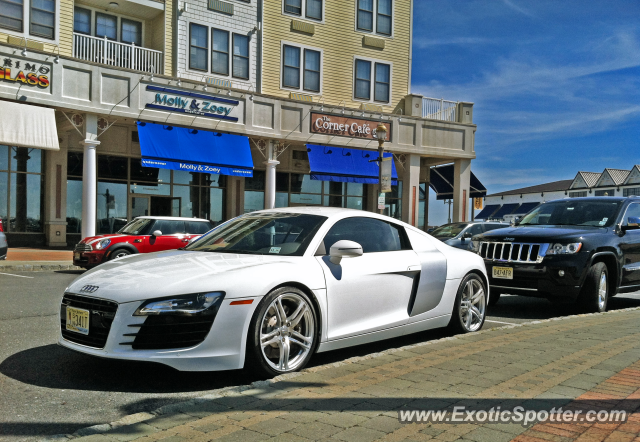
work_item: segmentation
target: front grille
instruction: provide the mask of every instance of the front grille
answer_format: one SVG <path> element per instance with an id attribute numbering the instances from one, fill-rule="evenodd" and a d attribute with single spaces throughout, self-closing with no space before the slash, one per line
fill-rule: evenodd
<path id="1" fill-rule="evenodd" d="M 64 339 L 72 342 L 90 347 L 101 349 L 105 346 L 109 332 L 117 310 L 118 306 L 116 302 L 67 293 L 65 293 L 62 302 L 60 311 L 61 331 Z M 89 310 L 89 334 L 86 335 L 66 330 L 66 310 L 67 306 Z"/>
<path id="2" fill-rule="evenodd" d="M 120 345 L 131 345 L 134 350 L 161 350 L 193 347 L 203 342 L 211 329 L 213 322 L 215 318 L 215 314 L 186 316 L 178 315 L 156 315 L 148 316 L 143 323 L 130 325 L 133 329 L 138 328 L 138 331 L 126 334 L 123 336 L 134 337 L 133 342 L 124 342 Z"/>
<path id="3" fill-rule="evenodd" d="M 522 243 L 500 242 L 481 242 L 479 245 L 478 254 L 483 258 L 488 260 L 521 263 L 541 263 L 549 247 L 549 244 Z"/>
<path id="4" fill-rule="evenodd" d="M 76 252 L 88 252 L 92 251 L 92 247 L 90 245 L 83 243 L 77 243 L 74 250 Z"/>

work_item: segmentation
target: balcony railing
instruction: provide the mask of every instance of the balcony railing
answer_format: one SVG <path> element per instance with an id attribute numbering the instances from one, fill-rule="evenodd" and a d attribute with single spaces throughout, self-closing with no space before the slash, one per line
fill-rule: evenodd
<path id="1" fill-rule="evenodd" d="M 80 34 L 74 33 L 73 56 L 79 59 L 112 66 L 147 72 L 158 73 L 162 73 L 163 59 L 163 52 L 137 46 L 134 44 L 126 44 L 101 38 Z"/>
<path id="2" fill-rule="evenodd" d="M 423 118 L 424 118 L 455 122 L 456 120 L 456 111 L 458 103 L 457 102 L 440 99 L 430 98 L 423 98 Z"/>

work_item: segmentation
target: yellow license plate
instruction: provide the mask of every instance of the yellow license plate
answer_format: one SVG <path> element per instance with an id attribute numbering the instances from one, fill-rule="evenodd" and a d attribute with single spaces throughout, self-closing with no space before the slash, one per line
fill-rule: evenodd
<path id="1" fill-rule="evenodd" d="M 88 310 L 73 308 L 67 306 L 66 311 L 66 329 L 70 331 L 87 335 L 89 334 L 89 312 Z"/>
<path id="2" fill-rule="evenodd" d="M 503 279 L 508 279 L 512 280 L 513 278 L 513 268 L 507 267 L 493 267 L 492 274 L 494 278 Z"/>

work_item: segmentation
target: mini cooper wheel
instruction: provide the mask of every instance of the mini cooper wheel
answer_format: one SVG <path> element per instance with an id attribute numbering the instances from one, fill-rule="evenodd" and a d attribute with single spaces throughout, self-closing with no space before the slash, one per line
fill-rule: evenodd
<path id="1" fill-rule="evenodd" d="M 457 332 L 464 333 L 474 332 L 481 329 L 486 317 L 486 307 L 487 305 L 485 284 L 481 277 L 473 273 L 469 273 L 462 281 L 458 290 L 451 319 L 449 325 L 452 330 Z"/>
<path id="2" fill-rule="evenodd" d="M 589 270 L 578 300 L 579 306 L 584 312 L 589 313 L 606 312 L 609 294 L 608 277 L 608 273 L 606 265 L 601 262 L 593 265 Z"/>
<path id="3" fill-rule="evenodd" d="M 109 260 L 114 260 L 118 258 L 120 258 L 131 255 L 131 252 L 125 249 L 117 249 L 110 253 Z"/>
<path id="4" fill-rule="evenodd" d="M 272 292 L 263 299 L 254 313 L 249 333 L 249 340 L 247 348 L 247 359 L 249 368 L 261 374 L 272 376 L 297 371 L 303 368 L 308 362 L 315 350 L 318 333 L 318 322 L 314 306 L 307 295 L 299 289 L 291 287 L 283 287 Z"/>

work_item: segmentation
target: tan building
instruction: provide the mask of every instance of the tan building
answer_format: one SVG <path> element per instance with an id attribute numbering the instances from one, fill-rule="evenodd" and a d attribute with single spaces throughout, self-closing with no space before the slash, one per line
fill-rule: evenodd
<path id="1" fill-rule="evenodd" d="M 206 217 L 217 222 L 266 206 L 327 205 L 377 211 L 378 199 L 377 173 L 363 171 L 377 157 L 375 129 L 382 122 L 388 130 L 384 150 L 391 153 L 398 180 L 385 200 L 385 213 L 419 226 L 426 225 L 426 200 L 432 166 L 454 163 L 449 185 L 455 221 L 470 218 L 470 161 L 475 158 L 473 104 L 430 99 L 410 94 L 411 0 L 351 0 L 340 2 L 317 0 L 242 1 L 238 0 L 190 0 L 175 2 L 148 0 L 44 0 L 39 11 L 27 1 L 0 25 L 0 110 L 3 120 L 17 131 L 0 133 L 0 211 L 11 245 L 65 246 L 76 242 L 84 235 L 113 232 L 133 217 L 144 214 Z M 198 150 L 195 145 L 167 146 L 162 155 L 153 150 L 152 127 L 187 129 L 189 134 L 225 134 L 217 139 L 222 153 L 198 158 L 185 157 Z M 360 160 L 353 172 L 322 170 L 315 155 L 320 151 L 335 162 Z M 239 145 L 246 146 L 251 164 L 233 163 Z"/>

